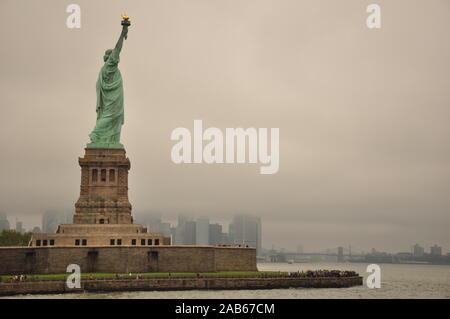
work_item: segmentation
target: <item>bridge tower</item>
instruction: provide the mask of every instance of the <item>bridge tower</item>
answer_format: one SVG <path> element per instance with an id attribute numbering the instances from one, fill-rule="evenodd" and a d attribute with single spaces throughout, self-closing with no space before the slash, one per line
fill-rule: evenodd
<path id="1" fill-rule="evenodd" d="M 340 246 L 338 248 L 338 252 L 337 261 L 340 262 L 344 262 L 344 248 Z"/>

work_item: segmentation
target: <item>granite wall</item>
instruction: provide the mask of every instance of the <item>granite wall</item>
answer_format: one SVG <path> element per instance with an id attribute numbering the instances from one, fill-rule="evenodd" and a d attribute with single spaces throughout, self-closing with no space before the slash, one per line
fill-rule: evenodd
<path id="1" fill-rule="evenodd" d="M 66 246 L 64 247 L 14 247 L 0 248 L 0 274 L 42 274 L 65 273 L 69 264 L 76 264 L 80 266 L 83 273 L 98 272 L 102 273 L 175 272 L 204 272 L 227 271 L 256 271 L 256 250 L 252 248 L 226 247 L 198 246 L 154 246 L 150 247 L 128 246 L 106 246 L 90 247 Z"/>

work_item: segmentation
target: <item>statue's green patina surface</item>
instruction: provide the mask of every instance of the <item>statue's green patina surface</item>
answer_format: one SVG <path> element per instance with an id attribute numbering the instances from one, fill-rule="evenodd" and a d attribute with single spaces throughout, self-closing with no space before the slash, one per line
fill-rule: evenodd
<path id="1" fill-rule="evenodd" d="M 104 64 L 99 73 L 98 79 L 96 84 L 97 102 L 96 106 L 97 118 L 95 127 L 89 135 L 91 143 L 87 144 L 87 148 L 125 148 L 120 142 L 121 127 L 124 123 L 124 98 L 122 78 L 118 65 L 120 60 L 120 53 L 122 48 L 123 42 L 127 37 L 128 29 L 129 24 L 122 23 L 123 27 L 120 37 L 114 49 L 110 49 L 105 52 L 104 59 Z"/>

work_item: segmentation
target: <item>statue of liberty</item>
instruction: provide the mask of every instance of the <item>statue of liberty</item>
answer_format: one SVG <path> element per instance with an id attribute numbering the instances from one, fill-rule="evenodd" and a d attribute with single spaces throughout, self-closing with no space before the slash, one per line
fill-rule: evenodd
<path id="1" fill-rule="evenodd" d="M 120 54 L 124 39 L 127 39 L 128 28 L 130 24 L 128 16 L 123 16 L 122 27 L 122 31 L 118 41 L 114 49 L 108 49 L 103 58 L 105 62 L 100 71 L 96 85 L 97 101 L 96 106 L 97 118 L 95 127 L 89 135 L 91 143 L 87 144 L 87 148 L 124 148 L 120 141 L 121 128 L 124 123 L 124 98 L 122 78 L 118 65 L 120 60 Z"/>

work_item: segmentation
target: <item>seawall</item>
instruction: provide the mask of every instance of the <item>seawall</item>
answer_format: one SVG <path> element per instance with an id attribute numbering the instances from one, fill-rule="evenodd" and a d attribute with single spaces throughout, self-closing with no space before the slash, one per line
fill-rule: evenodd
<path id="1" fill-rule="evenodd" d="M 0 283 L 0 296 L 24 294 L 53 294 L 87 292 L 139 291 L 178 290 L 184 290 L 207 289 L 213 290 L 236 289 L 272 289 L 295 288 L 344 288 L 363 284 L 363 278 L 359 276 L 353 277 L 344 277 L 336 278 L 332 277 L 322 278 L 296 278 L 284 277 L 262 278 L 168 278 L 136 279 L 94 280 L 81 280 L 81 289 L 69 289 L 63 280 L 58 281 L 6 282 Z"/>

